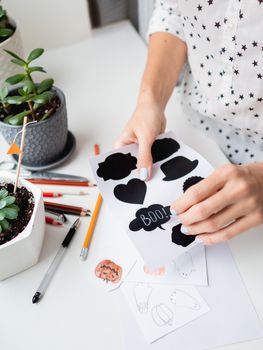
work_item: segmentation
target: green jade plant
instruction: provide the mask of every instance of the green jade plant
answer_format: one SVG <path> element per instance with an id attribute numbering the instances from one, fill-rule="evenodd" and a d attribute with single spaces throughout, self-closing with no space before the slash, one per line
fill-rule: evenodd
<path id="1" fill-rule="evenodd" d="M 14 30 L 14 29 L 10 23 L 8 18 L 6 10 L 5 11 L 1 5 L 0 8 L 0 43 L 6 40 L 13 34 Z"/>
<path id="2" fill-rule="evenodd" d="M 54 98 L 56 96 L 54 91 L 52 91 L 54 80 L 50 78 L 44 80 L 38 84 L 33 81 L 32 74 L 34 72 L 47 73 L 41 66 L 31 66 L 32 62 L 38 58 L 44 53 L 44 49 L 40 48 L 36 48 L 28 55 L 27 59 L 23 59 L 14 53 L 8 50 L 3 50 L 12 57 L 11 62 L 22 67 L 23 72 L 10 77 L 6 79 L 6 83 L 13 85 L 20 84 L 19 88 L 15 91 L 19 95 L 13 95 L 14 90 L 10 92 L 7 87 L 0 88 L 0 117 L 4 115 L 4 122 L 13 125 L 22 125 L 24 117 L 28 116 L 29 121 L 42 121 L 46 119 L 55 111 L 57 104 L 55 103 L 50 103 Z M 18 114 L 18 108 L 14 108 L 14 105 L 18 106 L 23 105 Z M 39 109 L 44 106 L 48 107 L 46 108 Z"/>
<path id="3" fill-rule="evenodd" d="M 5 231 L 9 229 L 11 225 L 10 221 L 17 219 L 20 208 L 15 204 L 16 200 L 14 196 L 10 196 L 7 190 L 3 188 L 1 189 L 0 190 L 0 233 Z"/>

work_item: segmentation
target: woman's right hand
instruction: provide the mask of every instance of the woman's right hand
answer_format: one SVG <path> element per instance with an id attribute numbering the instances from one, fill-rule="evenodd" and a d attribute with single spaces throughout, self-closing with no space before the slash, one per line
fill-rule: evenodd
<path id="1" fill-rule="evenodd" d="M 144 102 L 139 102 L 132 116 L 120 136 L 115 142 L 114 147 L 119 148 L 132 143 L 137 143 L 139 146 L 137 166 L 141 180 L 145 181 L 151 177 L 152 160 L 151 149 L 153 143 L 158 135 L 164 132 L 166 125 L 166 119 L 163 110 L 159 104 L 154 101 L 142 101 Z"/>

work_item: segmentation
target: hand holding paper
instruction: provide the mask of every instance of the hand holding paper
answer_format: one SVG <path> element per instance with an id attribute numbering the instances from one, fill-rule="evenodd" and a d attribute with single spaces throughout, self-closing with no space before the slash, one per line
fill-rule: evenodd
<path id="1" fill-rule="evenodd" d="M 196 152 L 181 142 L 175 139 L 171 132 L 160 136 L 152 145 L 152 158 L 154 163 L 152 169 L 152 178 L 146 182 L 139 180 L 136 165 L 139 155 L 138 144 L 132 144 L 120 149 L 92 158 L 91 165 L 99 187 L 106 204 L 108 204 L 115 215 L 116 223 L 122 225 L 137 248 L 146 264 L 153 268 L 157 268 L 174 259 L 198 243 L 193 236 L 186 236 L 181 230 L 181 225 L 177 217 L 173 216 L 169 207 L 172 202 L 183 193 L 184 189 L 192 183 L 208 176 L 213 170 L 210 164 Z"/>
<path id="2" fill-rule="evenodd" d="M 262 177 L 263 165 L 259 163 L 255 164 L 245 165 L 239 166 L 231 164 L 223 166 L 216 170 L 208 177 L 194 186 L 173 203 L 172 207 L 176 210 L 179 215 L 180 220 L 184 226 L 184 230 L 189 236 L 196 235 L 206 244 L 219 243 L 229 239 L 263 222 L 263 203 L 262 199 L 263 183 Z"/>

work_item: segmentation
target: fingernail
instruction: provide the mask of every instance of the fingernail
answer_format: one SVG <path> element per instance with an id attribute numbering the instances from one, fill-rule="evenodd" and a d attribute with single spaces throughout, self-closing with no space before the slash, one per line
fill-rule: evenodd
<path id="1" fill-rule="evenodd" d="M 148 169 L 146 168 L 141 168 L 140 171 L 140 179 L 143 181 L 147 180 L 148 176 Z"/>
<path id="2" fill-rule="evenodd" d="M 185 234 L 187 234 L 188 233 L 188 229 L 184 226 L 181 226 L 181 232 Z"/>
<path id="3" fill-rule="evenodd" d="M 198 243 L 203 243 L 203 240 L 201 238 L 197 237 L 196 236 L 195 241 Z"/>
<path id="4" fill-rule="evenodd" d="M 175 209 L 171 208 L 170 207 L 170 211 L 172 215 L 173 216 L 177 216 L 177 213 Z"/>

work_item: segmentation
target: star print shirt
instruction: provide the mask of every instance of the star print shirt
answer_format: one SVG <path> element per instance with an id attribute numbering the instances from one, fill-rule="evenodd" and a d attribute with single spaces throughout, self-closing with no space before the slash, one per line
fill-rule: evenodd
<path id="1" fill-rule="evenodd" d="M 187 44 L 188 54 L 188 62 L 185 68 L 183 80 L 181 87 L 181 101 L 184 106 L 198 113 L 188 113 L 192 123 L 200 127 L 217 141 L 219 145 L 230 160 L 235 163 L 263 160 L 263 35 L 263 0 L 156 0 L 155 7 L 149 26 L 149 35 L 155 32 L 167 32 L 178 37 Z"/>

